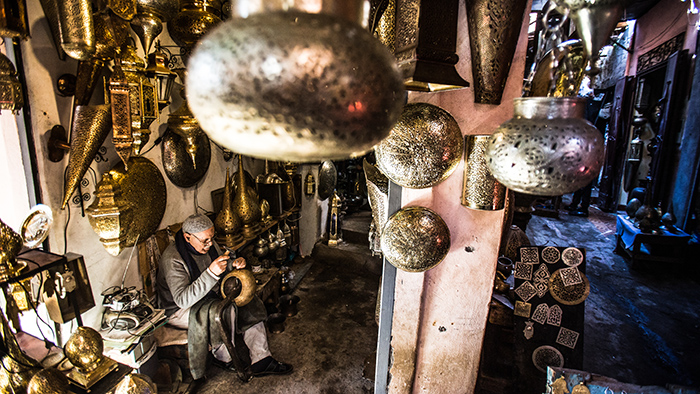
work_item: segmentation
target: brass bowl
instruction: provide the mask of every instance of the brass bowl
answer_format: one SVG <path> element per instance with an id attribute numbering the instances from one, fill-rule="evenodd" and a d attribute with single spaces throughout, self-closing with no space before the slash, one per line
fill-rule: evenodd
<path id="1" fill-rule="evenodd" d="M 236 269 L 225 276 L 221 282 L 221 293 L 224 298 L 235 297 L 234 301 L 237 306 L 243 306 L 249 303 L 253 299 L 257 287 L 254 275 L 253 275 L 252 271 L 245 269 Z"/>
<path id="2" fill-rule="evenodd" d="M 450 231 L 443 219 L 435 212 L 427 208 L 421 207 L 408 207 L 400 210 L 390 217 L 381 233 L 381 249 L 386 259 L 393 265 L 402 270 L 410 272 L 423 272 L 435 267 L 445 258 L 451 246 Z"/>
<path id="3" fill-rule="evenodd" d="M 391 131 L 390 135 L 374 148 L 379 169 L 390 179 L 397 184 L 409 188 L 419 189 L 430 187 L 443 181 L 451 175 L 461 160 L 463 153 L 463 139 L 459 126 L 456 121 L 448 112 L 437 106 L 425 103 L 413 103 L 407 105 L 398 121 Z"/>
<path id="4" fill-rule="evenodd" d="M 104 345 L 103 340 L 99 333 L 95 330 L 86 326 L 81 326 L 76 329 L 64 346 L 64 353 L 70 362 L 82 373 L 88 373 L 96 369 L 105 358 L 103 354 Z"/>

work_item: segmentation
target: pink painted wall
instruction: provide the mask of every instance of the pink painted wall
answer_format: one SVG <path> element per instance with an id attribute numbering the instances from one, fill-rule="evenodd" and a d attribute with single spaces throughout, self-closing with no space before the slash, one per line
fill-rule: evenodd
<path id="1" fill-rule="evenodd" d="M 685 40 L 684 49 L 687 49 L 694 54 L 697 36 L 697 30 L 694 25 L 698 19 L 698 15 L 690 15 L 687 13 L 689 1 L 683 2 L 680 0 L 662 0 L 636 22 L 633 52 L 628 61 L 627 75 L 636 75 L 637 61 L 638 57 L 655 48 L 661 44 L 685 31 Z"/>
<path id="2" fill-rule="evenodd" d="M 400 270 L 397 274 L 392 334 L 393 364 L 391 370 L 390 393 L 472 393 L 475 387 L 483 337 L 493 285 L 504 211 L 481 211 L 465 208 L 460 203 L 464 163 L 444 182 L 432 188 L 419 190 L 403 189 L 402 206 L 425 206 L 439 213 L 450 228 L 452 247 L 446 259 L 438 266 L 424 273 L 408 273 Z M 512 99 L 521 95 L 525 60 L 526 34 L 522 34 L 517 49 L 501 106 L 475 104 L 473 88 L 441 93 L 410 93 L 409 102 L 426 102 L 437 105 L 451 113 L 458 122 L 463 135 L 492 133 L 500 124 L 512 117 Z M 466 12 L 462 4 L 460 9 L 457 53 L 460 58 L 457 68 L 461 76 L 472 82 Z M 521 31 L 526 32 L 527 19 Z M 472 251 L 464 251 L 468 245 Z"/>

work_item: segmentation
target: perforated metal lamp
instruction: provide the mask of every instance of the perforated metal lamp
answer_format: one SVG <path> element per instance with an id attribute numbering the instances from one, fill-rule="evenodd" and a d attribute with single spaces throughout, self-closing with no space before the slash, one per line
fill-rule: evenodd
<path id="1" fill-rule="evenodd" d="M 395 53 L 399 69 L 403 76 L 406 89 L 417 91 L 442 91 L 463 88 L 470 86 L 456 71 L 455 66 L 459 59 L 456 53 L 458 12 L 459 0 L 396 0 L 396 42 Z"/>
<path id="2" fill-rule="evenodd" d="M 166 65 L 167 58 L 165 53 L 159 48 L 156 51 L 148 55 L 148 65 L 145 71 L 146 75 L 151 78 L 155 78 L 158 104 L 159 111 L 161 111 L 170 104 L 169 99 L 175 79 L 178 75 L 169 69 Z"/>

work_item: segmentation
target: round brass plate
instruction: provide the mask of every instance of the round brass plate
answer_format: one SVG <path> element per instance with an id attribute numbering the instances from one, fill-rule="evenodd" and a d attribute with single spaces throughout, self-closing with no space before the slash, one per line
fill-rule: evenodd
<path id="1" fill-rule="evenodd" d="M 235 296 L 234 301 L 237 306 L 243 306 L 249 303 L 254 297 L 256 289 L 256 282 L 252 271 L 245 269 L 237 269 L 227 274 L 221 282 L 221 293 L 224 298 L 228 298 L 230 296 Z"/>
<path id="2" fill-rule="evenodd" d="M 557 349 L 548 345 L 544 345 L 537 348 L 533 351 L 532 358 L 533 363 L 538 370 L 545 373 L 547 366 L 558 367 L 560 368 L 564 366 L 564 358 L 561 352 Z"/>
<path id="3" fill-rule="evenodd" d="M 45 240 L 48 234 L 53 221 L 51 208 L 42 204 L 37 204 L 31 211 L 22 224 L 20 234 L 23 240 L 23 244 L 28 248 L 35 248 Z"/>
<path id="4" fill-rule="evenodd" d="M 167 192 L 164 178 L 156 166 L 148 159 L 141 157 L 130 157 L 127 172 L 124 168 L 124 164 L 121 160 L 110 172 L 115 182 L 119 184 L 123 196 L 131 204 L 133 212 L 133 219 L 128 230 L 126 246 L 133 246 L 136 242 L 138 236 L 139 241 L 144 241 L 156 231 L 165 213 Z"/>
<path id="5" fill-rule="evenodd" d="M 569 286 L 565 286 L 561 278 L 560 270 L 556 270 L 549 278 L 549 289 L 550 293 L 555 300 L 565 305 L 577 305 L 584 301 L 588 296 L 590 292 L 590 285 L 586 276 L 581 272 L 582 283 Z"/>

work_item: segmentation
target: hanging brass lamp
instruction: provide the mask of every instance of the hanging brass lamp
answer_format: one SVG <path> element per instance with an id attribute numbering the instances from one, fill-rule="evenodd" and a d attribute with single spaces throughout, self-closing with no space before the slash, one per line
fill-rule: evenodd
<path id="1" fill-rule="evenodd" d="M 0 280 L 4 281 L 22 272 L 27 265 L 26 262 L 17 262 L 16 257 L 22 247 L 22 237 L 0 219 Z"/>
<path id="2" fill-rule="evenodd" d="M 117 256 L 126 247 L 128 230 L 133 218 L 133 211 L 129 202 L 123 197 L 120 186 L 115 182 L 110 173 L 106 172 L 103 176 L 102 181 L 98 184 L 95 193 L 95 200 L 86 210 L 90 224 L 95 232 L 100 237 L 100 241 L 110 255 Z"/>
<path id="3" fill-rule="evenodd" d="M 134 139 L 133 146 L 133 153 L 138 155 L 143 147 L 148 142 L 150 135 L 150 126 L 152 122 L 158 118 L 158 98 L 155 86 L 151 80 L 145 75 L 145 62 L 137 55 L 135 46 L 129 43 L 124 47 L 121 59 L 121 65 L 129 87 L 130 102 L 133 103 L 130 107 L 131 115 L 131 133 Z"/>
<path id="4" fill-rule="evenodd" d="M 211 161 L 211 151 L 210 142 L 206 134 L 200 133 L 196 143 L 197 147 L 196 151 L 194 165 L 188 150 L 188 143 L 181 135 L 168 129 L 162 137 L 161 153 L 163 168 L 167 176 L 174 185 L 183 188 L 188 188 L 197 184 L 204 176 L 207 172 Z"/>
<path id="5" fill-rule="evenodd" d="M 209 31 L 216 25 L 221 22 L 221 0 L 181 0 L 180 10 L 168 26 L 168 32 L 175 43 L 182 48 L 183 53 L 187 56 L 192 50 L 197 42 Z"/>
<path id="6" fill-rule="evenodd" d="M 17 77 L 16 69 L 8 57 L 1 53 L 0 54 L 0 110 L 9 110 L 15 112 L 19 111 L 24 105 L 22 86 Z"/>
<path id="7" fill-rule="evenodd" d="M 443 91 L 468 87 L 469 83 L 460 76 L 455 67 L 459 59 L 456 53 L 458 12 L 459 0 L 396 0 L 396 42 L 395 55 L 407 89 L 419 91 Z"/>
<path id="8" fill-rule="evenodd" d="M 243 165 L 242 155 L 239 154 L 238 161 L 237 181 L 238 185 L 233 201 L 233 210 L 241 220 L 243 226 L 242 230 L 243 234 L 246 239 L 251 239 L 255 237 L 256 233 L 259 229 L 262 213 L 259 203 L 253 198 L 247 190 L 248 186 Z"/>
<path id="9" fill-rule="evenodd" d="M 237 215 L 232 208 L 232 186 L 228 167 L 226 173 L 226 177 L 221 211 L 217 215 L 214 223 L 217 233 L 217 242 L 230 247 L 242 241 L 241 229 L 242 225 L 241 220 Z"/>
<path id="10" fill-rule="evenodd" d="M 131 24 L 132 28 L 140 40 L 144 53 L 150 53 L 151 46 L 154 40 L 162 31 L 164 23 L 172 19 L 179 10 L 179 4 L 178 0 L 136 0 L 137 12 L 131 20 Z"/>
<path id="11" fill-rule="evenodd" d="M 363 0 L 295 0 L 276 3 L 244 0 L 232 1 L 233 18 L 221 23 L 202 39 L 193 52 L 188 63 L 187 94 L 191 109 L 210 138 L 225 147 L 239 153 L 263 159 L 308 162 L 361 156 L 386 136 L 400 114 L 405 92 L 395 61 L 390 52 L 362 26 L 364 5 Z"/>
<path id="12" fill-rule="evenodd" d="M 186 146 L 186 150 L 191 158 L 191 162 L 195 170 L 197 167 L 197 152 L 199 149 L 199 139 L 203 132 L 198 121 L 191 112 L 185 94 L 181 92 L 183 99 L 181 106 L 175 111 L 168 116 L 168 129 L 178 134 L 184 139 Z M 184 73 L 184 69 L 179 69 L 179 73 Z"/>
<path id="13" fill-rule="evenodd" d="M 61 44 L 63 49 L 67 55 L 77 60 L 88 60 L 95 54 L 96 50 L 95 33 L 91 0 L 57 0 L 57 6 Z"/>
<path id="14" fill-rule="evenodd" d="M 169 69 L 166 65 L 167 59 L 165 54 L 162 49 L 157 48 L 157 50 L 148 55 L 148 65 L 145 71 L 146 75 L 150 78 L 155 78 L 156 82 L 158 103 L 158 110 L 161 111 L 170 104 L 169 100 L 173 85 L 177 74 Z"/>

